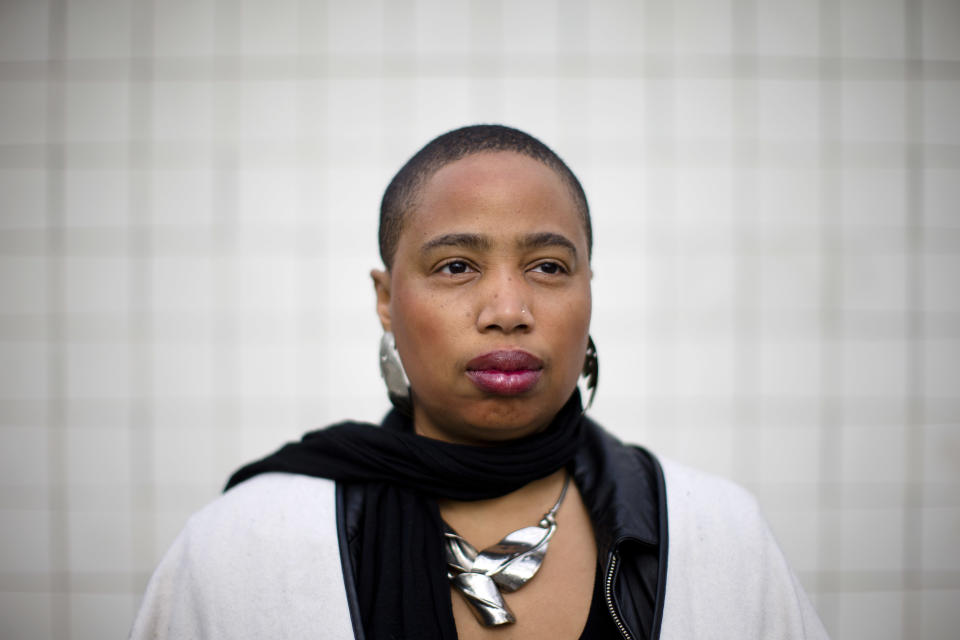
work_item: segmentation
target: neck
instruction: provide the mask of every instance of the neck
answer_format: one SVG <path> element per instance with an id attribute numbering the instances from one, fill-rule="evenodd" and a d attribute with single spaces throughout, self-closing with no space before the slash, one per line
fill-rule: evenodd
<path id="1" fill-rule="evenodd" d="M 534 481 L 508 494 L 496 498 L 472 501 L 439 500 L 440 515 L 452 528 L 477 548 L 481 549 L 497 543 L 509 532 L 523 527 L 536 525 L 547 511 L 554 505 L 563 486 L 566 470 L 561 469 L 545 477 Z"/>

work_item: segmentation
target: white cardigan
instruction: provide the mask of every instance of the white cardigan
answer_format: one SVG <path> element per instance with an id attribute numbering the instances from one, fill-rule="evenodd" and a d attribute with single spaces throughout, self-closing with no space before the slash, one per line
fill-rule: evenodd
<path id="1" fill-rule="evenodd" d="M 230 490 L 191 518 L 161 562 L 150 581 L 130 638 L 168 638 L 172 639 L 353 638 L 353 632 L 344 586 L 336 526 L 335 483 L 329 480 L 292 474 L 271 473 L 257 476 Z M 730 482 L 661 459 L 666 483 L 668 523 L 668 554 L 666 594 L 660 638 L 666 640 L 715 639 L 827 639 L 826 632 L 777 545 L 752 496 Z"/>

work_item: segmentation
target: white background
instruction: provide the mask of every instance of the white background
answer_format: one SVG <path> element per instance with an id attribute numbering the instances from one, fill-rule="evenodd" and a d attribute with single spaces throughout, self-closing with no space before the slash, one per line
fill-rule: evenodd
<path id="1" fill-rule="evenodd" d="M 735 479 L 755 492 L 830 632 L 837 638 L 956 638 L 960 613 L 960 2 L 891 0 L 461 1 L 0 0 L 0 638 L 123 638 L 150 572 L 190 512 L 216 496 L 232 469 L 309 430 L 346 417 L 377 421 L 388 407 L 375 365 L 379 333 L 368 270 L 377 265 L 376 224 L 380 194 L 391 176 L 418 147 L 445 130 L 473 122 L 500 122 L 526 129 L 552 146 L 580 176 L 591 202 L 596 237 L 593 334 L 601 357 L 601 387 L 592 414 L 617 435 L 682 461 Z"/>

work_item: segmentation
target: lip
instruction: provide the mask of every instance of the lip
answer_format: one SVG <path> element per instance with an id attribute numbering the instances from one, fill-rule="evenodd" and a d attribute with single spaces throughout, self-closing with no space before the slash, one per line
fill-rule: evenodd
<path id="1" fill-rule="evenodd" d="M 466 375 L 477 387 L 483 391 L 497 395 L 518 395 L 529 391 L 539 380 L 542 374 L 543 361 L 523 350 L 497 350 L 475 357 L 466 364 Z"/>

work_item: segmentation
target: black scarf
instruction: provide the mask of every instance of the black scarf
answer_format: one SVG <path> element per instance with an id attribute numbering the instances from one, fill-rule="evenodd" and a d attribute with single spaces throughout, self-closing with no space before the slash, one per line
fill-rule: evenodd
<path id="1" fill-rule="evenodd" d="M 414 434 L 411 420 L 394 409 L 386 416 L 381 429 L 369 424 L 346 422 L 306 434 L 300 442 L 287 444 L 276 453 L 239 469 L 229 480 L 226 490 L 259 473 L 280 471 L 327 478 L 346 483 L 359 483 L 363 491 L 363 521 L 360 534 L 356 579 L 361 618 L 366 636 L 372 640 L 411 638 L 451 640 L 457 638 L 443 553 L 443 528 L 436 499 L 479 500 L 507 494 L 568 464 L 584 440 L 584 424 L 579 392 L 575 392 L 546 429 L 534 435 L 497 446 L 481 447 L 446 443 Z"/>

